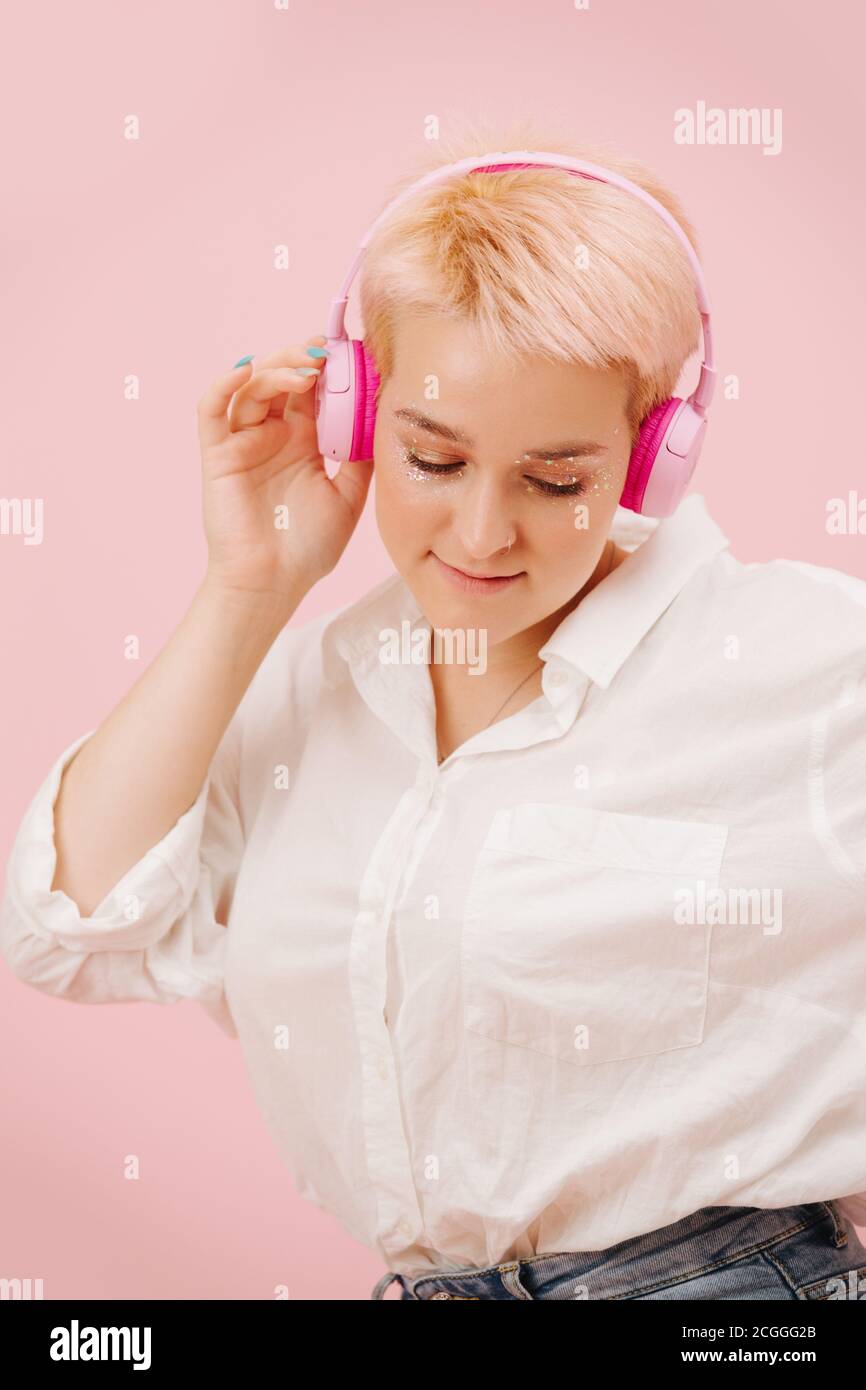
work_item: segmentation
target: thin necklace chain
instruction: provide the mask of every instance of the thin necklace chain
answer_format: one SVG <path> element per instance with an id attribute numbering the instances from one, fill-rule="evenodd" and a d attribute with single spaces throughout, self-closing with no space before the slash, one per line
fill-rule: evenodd
<path id="1" fill-rule="evenodd" d="M 506 697 L 483 728 L 486 729 L 491 725 L 505 706 L 518 691 L 545 663 L 541 662 L 526 676 L 519 683 Z M 437 761 L 440 765 L 444 760 L 444 755 L 437 754 Z"/>
<path id="2" fill-rule="evenodd" d="M 507 695 L 483 729 L 488 729 L 507 704 L 529 679 L 533 676 L 546 664 L 542 661 Z M 602 579 L 606 578 L 610 571 L 612 564 L 615 547 L 611 546 L 610 557 L 608 564 Z M 445 760 L 444 755 L 440 755 L 437 748 L 437 763 L 440 764 Z"/>

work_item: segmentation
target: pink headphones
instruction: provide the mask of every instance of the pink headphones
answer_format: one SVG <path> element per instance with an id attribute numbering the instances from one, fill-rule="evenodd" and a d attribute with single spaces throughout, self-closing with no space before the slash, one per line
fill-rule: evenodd
<path id="1" fill-rule="evenodd" d="M 362 340 L 349 339 L 344 326 L 349 291 L 373 232 L 392 210 L 420 188 L 473 170 L 494 171 L 507 168 L 554 167 L 627 190 L 654 209 L 680 240 L 688 256 L 693 271 L 702 326 L 704 352 L 698 384 L 686 401 L 673 396 L 656 407 L 644 420 L 630 457 L 620 505 L 645 516 L 668 517 L 680 503 L 696 466 L 707 425 L 706 411 L 712 397 L 716 374 L 713 364 L 709 301 L 700 264 L 687 237 L 669 212 L 642 188 L 615 173 L 594 164 L 553 153 L 529 151 L 507 151 L 463 159 L 424 176 L 390 202 L 372 224 L 361 243 L 337 296 L 331 304 L 326 333 L 329 354 L 315 387 L 318 445 L 322 457 L 342 461 L 372 458 L 376 410 L 375 396 L 380 378 Z"/>

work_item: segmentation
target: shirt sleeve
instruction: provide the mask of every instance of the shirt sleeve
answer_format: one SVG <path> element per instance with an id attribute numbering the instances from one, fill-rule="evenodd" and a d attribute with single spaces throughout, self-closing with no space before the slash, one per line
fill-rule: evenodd
<path id="1" fill-rule="evenodd" d="M 55 805 L 63 770 L 95 730 L 81 736 L 60 754 L 23 816 L 8 860 L 4 895 L 0 908 L 0 952 L 17 978 L 42 991 L 78 1003 L 137 1001 L 172 1003 L 184 998 L 197 1000 L 229 1037 L 238 1037 L 224 993 L 223 970 L 227 918 L 244 845 L 239 797 L 240 723 L 237 712 L 225 733 L 195 801 L 159 841 L 130 868 L 88 916 L 82 916 L 69 895 L 51 887 L 56 865 Z"/>

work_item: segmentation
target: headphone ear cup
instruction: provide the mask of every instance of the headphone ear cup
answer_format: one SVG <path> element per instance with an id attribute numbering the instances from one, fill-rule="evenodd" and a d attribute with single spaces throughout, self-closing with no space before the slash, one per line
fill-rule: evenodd
<path id="1" fill-rule="evenodd" d="M 659 447 L 674 415 L 682 403 L 680 398 L 672 397 L 659 404 L 645 417 L 631 452 L 626 479 L 619 505 L 640 514 L 651 514 L 642 510 L 648 482 L 659 453 Z"/>
<path id="2" fill-rule="evenodd" d="M 672 397 L 651 411 L 643 423 L 630 458 L 626 481 L 620 501 L 621 505 L 643 515 L 660 518 L 671 516 L 684 496 L 698 460 L 707 426 L 706 416 L 688 400 Z"/>
<path id="3" fill-rule="evenodd" d="M 364 346 L 363 340 L 351 339 L 350 346 L 353 354 L 354 372 L 354 413 L 351 452 L 348 457 L 352 460 L 367 460 L 372 458 L 376 416 L 376 395 L 380 382 L 380 378 L 371 355 Z"/>

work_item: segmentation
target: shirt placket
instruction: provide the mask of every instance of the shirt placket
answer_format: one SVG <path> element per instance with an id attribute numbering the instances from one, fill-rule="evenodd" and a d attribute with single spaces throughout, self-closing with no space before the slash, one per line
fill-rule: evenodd
<path id="1" fill-rule="evenodd" d="M 438 789 L 445 778 L 460 780 L 472 757 L 497 748 L 519 746 L 557 736 L 574 721 L 589 684 L 586 678 L 560 668 L 545 675 L 550 717 L 531 731 L 512 722 L 510 739 L 503 725 L 493 725 L 452 755 L 441 769 L 435 766 L 434 705 L 426 671 L 382 667 L 369 652 L 355 650 L 352 666 L 356 687 L 371 709 L 420 757 L 416 783 L 402 794 L 374 849 L 363 877 L 349 951 L 349 984 L 359 1049 L 361 1113 L 368 1174 L 376 1193 L 379 1243 L 385 1255 L 397 1255 L 409 1245 L 422 1242 L 423 1220 L 400 1103 L 398 1070 L 386 1013 L 388 993 L 387 945 L 390 922 L 404 877 L 416 860 L 417 837 L 425 835 L 427 818 L 439 812 Z"/>
<path id="2" fill-rule="evenodd" d="M 373 851 L 362 880 L 349 949 L 349 985 L 359 1050 L 361 1114 L 368 1173 L 376 1193 L 379 1243 L 385 1255 L 397 1254 L 420 1239 L 423 1223 L 400 1102 L 398 1073 L 391 1034 L 385 1016 L 388 990 L 387 947 L 389 926 L 406 868 L 414 859 L 413 850 L 427 817 L 432 814 L 436 777 L 418 777 L 416 784 L 403 792 Z M 356 652 L 353 664 L 354 683 L 369 706 L 423 758 L 433 758 L 432 707 L 425 688 L 426 673 L 420 670 L 383 668 L 368 652 Z"/>
<path id="3" fill-rule="evenodd" d="M 376 1190 L 379 1221 L 378 1235 L 384 1250 L 395 1253 L 420 1238 L 423 1222 L 401 1110 L 397 1070 L 392 1038 L 385 1017 L 387 997 L 387 941 L 390 920 L 416 837 L 422 832 L 426 817 L 432 813 L 431 792 L 414 786 L 403 793 L 377 844 L 363 878 L 349 952 L 350 989 L 360 1054 L 362 1122 L 369 1176 Z"/>

